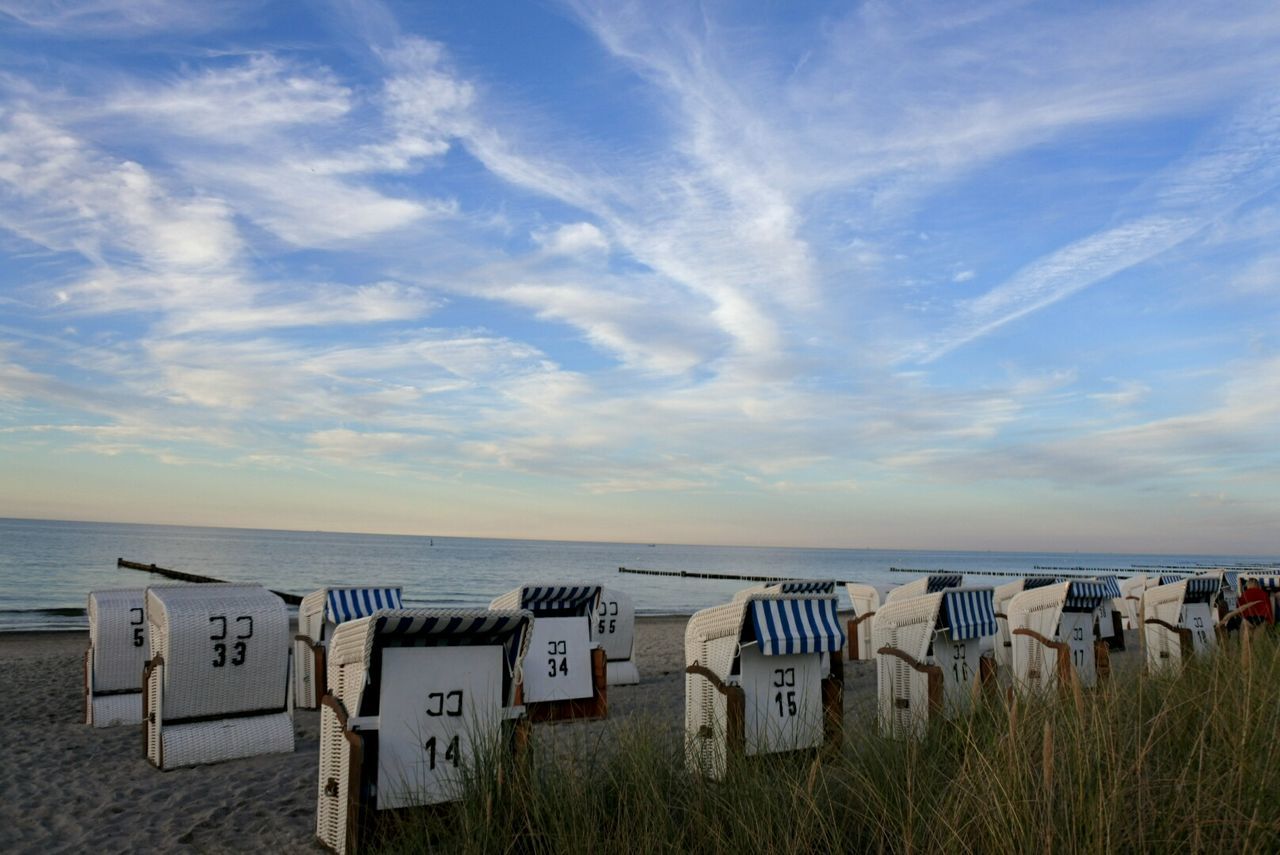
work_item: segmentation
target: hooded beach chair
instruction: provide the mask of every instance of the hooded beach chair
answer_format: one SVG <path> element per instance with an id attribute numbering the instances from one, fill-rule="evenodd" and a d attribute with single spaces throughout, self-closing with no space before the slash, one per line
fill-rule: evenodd
<path id="1" fill-rule="evenodd" d="M 1109 646 L 1096 638 L 1097 610 L 1114 595 L 1109 584 L 1096 580 L 1071 580 L 1061 583 L 1023 591 L 1009 601 L 1007 614 L 1012 636 L 1013 683 L 1022 691 L 1039 692 L 1058 687 L 1065 690 L 1075 678 L 1082 687 L 1091 687 L 1110 674 Z"/>
<path id="2" fill-rule="evenodd" d="M 535 722 L 603 718 L 607 716 L 607 661 L 604 647 L 591 639 L 591 620 L 601 598 L 601 587 L 596 585 L 559 586 L 555 585 L 525 585 L 494 599 L 489 607 L 496 610 L 527 610 L 535 617 L 529 645 L 530 654 L 523 680 L 524 702 L 529 718 Z"/>
<path id="3" fill-rule="evenodd" d="M 144 738 L 148 760 L 161 770 L 264 754 L 293 752 L 294 735 L 289 686 L 289 618 L 284 602 L 269 590 L 255 585 L 200 584 L 147 589 L 145 610 L 149 626 L 151 655 L 144 672 Z"/>
<path id="4" fill-rule="evenodd" d="M 1153 584 L 1155 580 L 1150 580 L 1146 575 L 1138 574 L 1119 581 L 1121 594 L 1120 601 L 1125 630 L 1140 629 L 1142 621 L 1142 612 L 1141 608 L 1142 596 L 1149 584 Z"/>
<path id="5" fill-rule="evenodd" d="M 840 738 L 843 706 L 843 648 L 846 641 L 838 619 L 836 596 L 803 596 L 767 590 L 752 592 L 725 605 L 701 610 L 690 619 L 685 632 L 686 688 L 685 753 L 690 770 L 717 780 L 724 778 L 730 756 L 751 756 L 812 748 Z"/>
<path id="6" fill-rule="evenodd" d="M 1147 589 L 1143 598 L 1143 629 L 1147 668 L 1152 673 L 1179 670 L 1184 660 L 1194 655 L 1207 655 L 1217 647 L 1215 629 L 1217 622 L 1216 602 L 1221 590 L 1221 579 L 1216 576 L 1175 577 L 1173 581 Z"/>
<path id="7" fill-rule="evenodd" d="M 911 581 L 891 589 L 887 592 L 884 602 L 888 603 L 900 599 L 905 599 L 938 592 L 948 588 L 960 587 L 964 577 L 960 574 L 931 574 Z"/>
<path id="8" fill-rule="evenodd" d="M 894 737 L 921 736 L 932 716 L 949 717 L 969 710 L 976 687 L 994 681 L 994 660 L 981 655 L 981 640 L 995 635 L 998 630 L 991 587 L 951 588 L 940 592 L 887 602 L 879 608 L 872 622 L 873 643 L 876 647 L 879 718 L 882 734 Z"/>
<path id="9" fill-rule="evenodd" d="M 1106 589 L 1106 597 L 1099 604 L 1095 614 L 1096 634 L 1099 639 L 1104 640 L 1111 651 L 1124 651 L 1125 641 L 1123 621 L 1123 595 L 1117 578 L 1113 575 L 1095 577 L 1095 581 L 1102 583 Z"/>
<path id="10" fill-rule="evenodd" d="M 1055 576 L 1030 576 L 993 587 L 993 601 L 998 630 L 993 643 L 993 656 L 998 673 L 1009 674 L 1012 670 L 1012 637 L 1007 615 L 1008 604 L 1014 596 L 1028 590 L 1058 583 L 1062 580 Z"/>
<path id="11" fill-rule="evenodd" d="M 326 645 L 337 625 L 352 620 L 368 616 L 379 610 L 402 608 L 401 591 L 400 587 L 331 587 L 318 590 L 303 598 L 298 614 L 298 632 L 294 640 L 293 682 L 294 704 L 298 708 L 315 709 L 326 691 L 325 678 L 326 673 L 325 654 Z"/>
<path id="12" fill-rule="evenodd" d="M 498 752 L 518 750 L 528 737 L 520 693 L 522 663 L 530 640 L 532 616 L 526 611 L 412 609 L 383 611 L 338 625 L 330 638 L 327 661 L 329 691 L 321 702 L 316 836 L 321 844 L 338 853 L 355 853 L 378 839 L 382 821 L 398 809 L 445 803 L 460 798 L 465 780 Z"/>
<path id="13" fill-rule="evenodd" d="M 620 591 L 603 588 L 590 622 L 591 638 L 602 646 L 605 652 L 607 685 L 632 685 L 640 682 L 640 676 L 634 661 L 635 633 L 635 608 L 630 596 Z"/>
<path id="14" fill-rule="evenodd" d="M 98 727 L 122 725 L 136 725 L 142 722 L 142 674 L 148 655 L 148 639 L 144 608 L 145 589 L 96 590 L 88 595 L 87 614 L 89 629 L 89 645 L 85 657 L 85 723 Z"/>
<path id="15" fill-rule="evenodd" d="M 870 661 L 874 659 L 874 649 L 872 642 L 871 621 L 880 605 L 879 591 L 872 585 L 851 582 L 844 585 L 852 603 L 854 615 L 847 623 L 847 632 L 849 640 L 850 660 Z"/>

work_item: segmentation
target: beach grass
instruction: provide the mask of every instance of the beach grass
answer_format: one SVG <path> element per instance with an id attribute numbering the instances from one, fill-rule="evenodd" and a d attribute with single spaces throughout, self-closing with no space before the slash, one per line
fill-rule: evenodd
<path id="1" fill-rule="evenodd" d="M 847 711 L 845 737 L 839 748 L 736 762 L 723 782 L 708 782 L 686 772 L 680 739 L 666 726 L 643 720 L 612 721 L 587 748 L 567 753 L 536 739 L 521 761 L 493 757 L 473 773 L 460 803 L 402 816 L 382 842 L 385 851 L 512 852 L 807 852 L 828 851 L 1025 853 L 1030 852 L 1203 851 L 1280 852 L 1280 653 L 1274 636 L 1261 635 L 1248 644 L 1233 641 L 1172 677 L 1152 677 L 1135 668 L 1119 672 L 1100 688 L 1026 700 L 1001 691 L 986 697 L 964 718 L 934 724 L 921 741 L 894 741 L 878 735 L 871 708 Z"/>

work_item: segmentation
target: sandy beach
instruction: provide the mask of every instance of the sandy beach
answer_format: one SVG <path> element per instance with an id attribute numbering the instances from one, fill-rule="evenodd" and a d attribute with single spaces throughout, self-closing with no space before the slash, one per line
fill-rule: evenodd
<path id="1" fill-rule="evenodd" d="M 82 723 L 82 661 L 88 633 L 0 633 L 0 681 L 12 703 L 4 717 L 6 756 L 0 776 L 0 821 L 6 829 L 6 850 L 27 852 L 236 851 L 314 852 L 318 714 L 312 711 L 296 712 L 296 746 L 292 755 L 273 755 L 164 772 L 152 768 L 143 757 L 139 727 L 96 729 Z M 609 688 L 610 720 L 602 723 L 574 723 L 537 726 L 534 737 L 557 741 L 596 736 L 611 723 L 639 715 L 670 724 L 671 738 L 679 741 L 683 724 L 683 636 L 686 617 L 640 618 L 637 623 L 637 664 L 643 677 L 640 686 Z M 872 662 L 846 663 L 846 726 L 868 726 L 876 686 Z M 1133 648 L 1117 657 L 1120 668 L 1138 660 Z"/>

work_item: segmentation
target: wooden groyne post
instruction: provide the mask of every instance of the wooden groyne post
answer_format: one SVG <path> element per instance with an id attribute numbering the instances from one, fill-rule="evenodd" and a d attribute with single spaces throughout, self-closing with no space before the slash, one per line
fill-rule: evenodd
<path id="1" fill-rule="evenodd" d="M 703 579 L 766 582 L 784 582 L 795 581 L 797 577 L 779 577 L 748 575 L 721 574 L 702 572 L 653 570 L 619 567 L 617 571 L 621 573 Z"/>
<path id="2" fill-rule="evenodd" d="M 117 558 L 117 567 L 120 567 L 154 573 L 164 577 L 184 582 L 201 584 L 206 583 L 220 583 L 224 581 L 210 577 L 159 567 L 154 564 L 144 564 Z M 276 591 L 271 591 L 289 605 L 300 605 L 303 597 L 293 594 Z"/>

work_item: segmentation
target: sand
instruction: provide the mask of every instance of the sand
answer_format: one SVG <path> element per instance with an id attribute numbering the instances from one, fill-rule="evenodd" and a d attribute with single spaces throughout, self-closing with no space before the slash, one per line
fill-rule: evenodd
<path id="1" fill-rule="evenodd" d="M 192 852 L 271 851 L 282 853 L 319 851 L 314 838 L 318 753 L 318 712 L 296 712 L 296 747 L 292 755 L 273 755 L 163 772 L 149 766 L 143 754 L 140 727 L 92 728 L 83 724 L 83 658 L 88 633 L 0 633 L 0 684 L 11 703 L 3 717 L 4 762 L 0 768 L 0 817 L 5 851 L 130 852 L 143 850 Z M 675 746 L 684 728 L 683 639 L 686 617 L 638 619 L 636 662 L 643 679 L 639 686 L 609 688 L 610 722 L 538 725 L 534 737 L 564 744 L 598 736 L 610 723 L 641 716 L 668 726 Z M 846 726 L 871 726 L 876 676 L 872 662 L 846 663 Z M 1132 646 L 1123 659 L 1137 659 Z"/>

